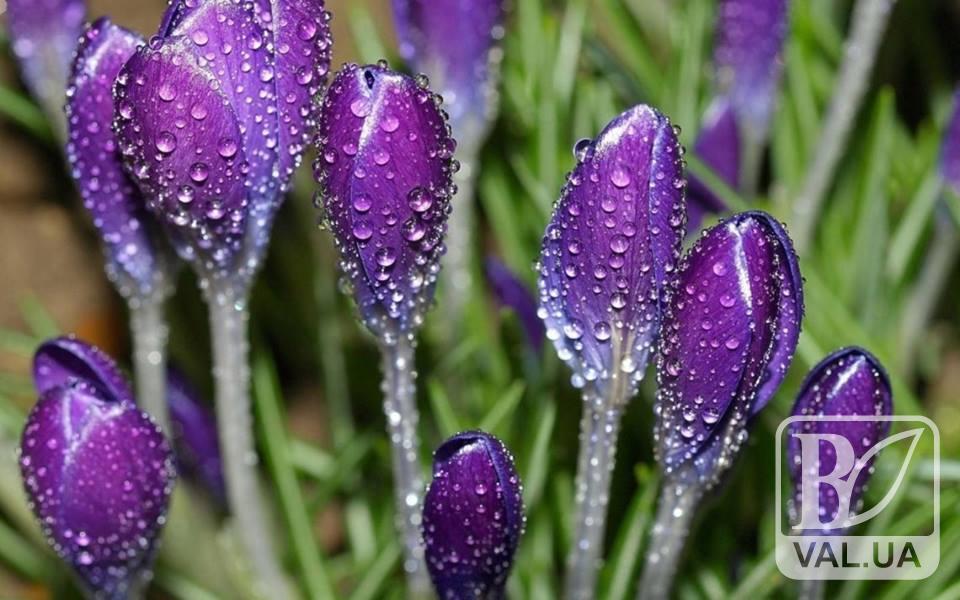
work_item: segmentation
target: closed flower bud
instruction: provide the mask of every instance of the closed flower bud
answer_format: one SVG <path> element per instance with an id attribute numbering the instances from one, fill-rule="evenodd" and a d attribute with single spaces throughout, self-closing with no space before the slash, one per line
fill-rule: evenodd
<path id="1" fill-rule="evenodd" d="M 844 515 L 856 513 L 872 471 L 878 448 L 877 444 L 888 435 L 890 421 L 858 420 L 841 421 L 813 419 L 792 422 L 787 429 L 787 459 L 795 490 L 792 508 L 792 521 L 801 525 L 812 522 L 818 525 L 807 529 L 817 533 L 837 533 L 846 528 Z M 836 351 L 812 369 L 801 387 L 792 413 L 794 417 L 866 417 L 891 416 L 893 411 L 891 387 L 885 370 L 874 356 L 861 348 L 851 347 Z M 827 476 L 838 467 L 838 446 L 844 442 L 852 457 L 847 455 L 854 470 L 849 477 L 856 477 L 848 493 L 839 494 L 836 487 L 819 483 L 819 476 Z M 832 444 L 822 443 L 818 438 L 824 435 L 839 437 Z M 814 513 L 802 515 L 800 506 Z M 804 501 L 804 494 L 816 497 Z M 805 478 L 803 469 L 812 470 Z"/>
<path id="2" fill-rule="evenodd" d="M 103 240 L 108 274 L 126 298 L 149 298 L 166 286 L 172 261 L 166 245 L 139 191 L 124 170 L 116 138 L 110 125 L 114 116 L 113 85 L 121 68 L 143 42 L 139 35 L 112 24 L 107 18 L 94 22 L 82 36 L 71 76 L 67 99 L 68 138 L 67 153 L 74 177 L 86 208 Z"/>
<path id="3" fill-rule="evenodd" d="M 148 577 L 175 478 L 172 453 L 158 426 L 134 405 L 127 383 L 114 381 L 118 371 L 103 354 L 84 352 L 82 346 L 72 346 L 62 340 L 43 346 L 36 357 L 37 386 L 41 398 L 27 419 L 20 447 L 20 467 L 30 505 L 53 549 L 72 567 L 93 598 L 127 598 Z"/>
<path id="4" fill-rule="evenodd" d="M 657 423 L 655 431 L 659 460 L 667 476 L 680 471 L 705 487 L 713 486 L 729 466 L 747 436 L 747 421 L 764 407 L 781 384 L 796 350 L 803 311 L 802 282 L 792 244 L 783 226 L 763 212 L 746 212 L 731 218 L 705 232 L 681 262 L 679 282 L 664 321 L 658 370 Z"/>
<path id="5" fill-rule="evenodd" d="M 505 585 L 525 522 L 522 501 L 522 488 L 509 451 L 496 437 L 477 431 L 458 434 L 443 443 L 434 454 L 433 480 L 425 497 L 423 512 L 423 531 L 428 569 L 439 597 L 443 600 L 459 600 L 469 598 L 502 599 Z"/>
<path id="6" fill-rule="evenodd" d="M 438 97 L 426 87 L 426 80 L 416 80 L 388 69 L 384 63 L 370 66 L 346 65 L 336 76 L 325 98 L 318 133 L 318 155 L 315 168 L 325 220 L 340 254 L 340 264 L 366 326 L 379 337 L 413 333 L 419 326 L 433 298 L 453 189 L 450 177 L 456 165 L 452 158 L 455 146 Z"/>
<path id="7" fill-rule="evenodd" d="M 682 150 L 669 119 L 650 107 L 638 106 L 617 117 L 595 140 L 581 142 L 576 149 L 578 164 L 570 175 L 545 233 L 539 263 L 539 286 L 540 314 L 559 355 L 574 371 L 574 385 L 580 387 L 593 381 L 602 392 L 613 380 L 627 379 L 631 397 L 644 373 L 658 335 L 669 282 L 675 277 L 685 222 L 683 195 Z"/>
<path id="8" fill-rule="evenodd" d="M 536 299 L 526 284 L 519 279 L 507 266 L 495 258 L 488 258 L 486 262 L 486 273 L 488 281 L 499 304 L 513 311 L 518 317 L 528 343 L 533 350 L 539 355 L 542 351 L 545 335 L 544 325 L 537 315 L 537 308 Z"/>

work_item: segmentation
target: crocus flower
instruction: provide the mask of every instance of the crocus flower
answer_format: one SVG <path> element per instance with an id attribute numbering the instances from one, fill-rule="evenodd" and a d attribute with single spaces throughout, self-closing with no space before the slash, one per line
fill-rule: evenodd
<path id="1" fill-rule="evenodd" d="M 186 476 L 200 482 L 203 486 L 220 505 L 225 506 L 227 496 L 215 417 L 203 402 L 193 386 L 179 370 L 171 368 L 168 375 L 168 399 L 170 411 L 172 436 L 180 472 Z"/>
<path id="2" fill-rule="evenodd" d="M 603 539 L 610 481 L 622 411 L 637 390 L 658 337 L 663 310 L 676 269 L 685 224 L 682 149 L 668 119 L 651 107 L 640 105 L 616 117 L 595 140 L 582 142 L 575 147 L 578 163 L 568 179 L 544 236 L 539 263 L 539 314 L 558 353 L 573 371 L 573 384 L 583 389 L 584 406 L 576 495 L 575 540 L 568 562 L 566 593 L 567 598 L 592 598 Z"/>
<path id="3" fill-rule="evenodd" d="M 8 27 L 14 53 L 18 59 L 25 82 L 33 95 L 39 100 L 49 117 L 56 122 L 61 133 L 64 129 L 63 107 L 69 71 L 84 24 L 86 5 L 84 0 L 8 0 L 5 5 Z"/>
<path id="4" fill-rule="evenodd" d="M 499 599 L 504 597 L 504 589 L 524 525 L 521 484 L 515 469 L 512 456 L 501 441 L 485 432 L 473 431 L 456 435 L 444 442 L 434 454 L 433 479 L 424 501 L 423 518 L 423 533 L 429 571 L 439 598 L 443 600 L 457 600 L 466 598 Z"/>
<path id="5" fill-rule="evenodd" d="M 504 0 L 393 0 L 394 17 L 400 44 L 400 55 L 418 72 L 425 73 L 445 102 L 455 134 L 462 143 L 471 147 L 479 144 L 494 114 L 496 101 L 496 82 L 501 53 L 497 47 L 503 36 Z"/>
<path id="6" fill-rule="evenodd" d="M 123 599 L 142 584 L 149 573 L 175 478 L 172 452 L 159 428 L 147 415 L 136 408 L 129 387 L 112 362 L 102 352 L 59 339 L 40 348 L 36 359 L 35 378 L 40 400 L 29 415 L 21 442 L 19 463 L 29 502 L 51 546 L 73 569 L 94 598 Z"/>
<path id="7" fill-rule="evenodd" d="M 815 521 L 817 525 L 809 529 L 821 534 L 836 533 L 846 528 L 841 517 L 837 518 L 842 505 L 844 515 L 856 511 L 871 474 L 877 444 L 888 435 L 890 421 L 843 421 L 799 420 L 788 425 L 787 451 L 788 463 L 794 485 L 793 522 Z M 838 416 L 853 417 L 891 416 L 893 410 L 891 387 L 885 370 L 874 356 L 861 348 L 851 347 L 836 351 L 812 369 L 801 387 L 792 414 L 796 417 Z M 834 445 L 820 443 L 818 435 L 834 435 L 845 439 L 859 468 L 848 492 L 839 496 L 836 488 L 813 481 L 812 485 L 804 483 L 803 468 L 812 469 L 814 478 L 832 473 L 837 464 L 838 455 Z M 804 465 L 805 455 L 812 447 L 813 463 Z M 800 515 L 800 507 L 816 511 L 811 515 Z M 816 501 L 804 500 L 804 494 L 816 496 Z M 807 441 L 802 438 L 813 434 Z"/>
<path id="8" fill-rule="evenodd" d="M 538 316 L 536 299 L 526 285 L 504 264 L 495 258 L 491 257 L 486 260 L 486 273 L 488 281 L 499 304 L 515 312 L 523 329 L 529 345 L 537 355 L 541 354 L 545 337 L 545 328 Z"/>
<path id="9" fill-rule="evenodd" d="M 428 588 L 419 531 L 420 514 L 419 505 L 423 490 L 417 430 L 418 413 L 416 408 L 414 358 L 415 335 L 432 300 L 439 270 L 452 190 L 451 174 L 457 166 L 452 157 L 455 147 L 439 98 L 425 87 L 426 82 L 390 71 L 385 63 L 368 66 L 346 65 L 336 76 L 327 93 L 318 130 L 318 156 L 314 169 L 321 188 L 317 202 L 324 208 L 324 220 L 340 253 L 340 264 L 366 327 L 379 339 L 383 361 L 385 408 L 392 447 L 398 521 L 405 551 L 404 567 L 408 577 L 408 596 L 421 596 Z"/>

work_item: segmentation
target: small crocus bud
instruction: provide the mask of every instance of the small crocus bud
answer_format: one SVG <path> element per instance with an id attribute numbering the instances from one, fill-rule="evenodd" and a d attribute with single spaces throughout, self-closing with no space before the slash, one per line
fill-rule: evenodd
<path id="1" fill-rule="evenodd" d="M 71 336 L 63 336 L 45 342 L 34 352 L 33 371 L 34 386 L 40 396 L 51 390 L 81 381 L 96 388 L 103 397 L 111 397 L 133 402 L 134 395 L 128 381 L 111 358 L 97 347 Z"/>
<path id="2" fill-rule="evenodd" d="M 694 146 L 694 154 L 725 183 L 735 190 L 739 187 L 741 160 L 741 142 L 735 115 L 728 101 L 721 99 L 714 102 L 708 110 Z M 693 232 L 699 229 L 706 214 L 718 214 L 727 211 L 726 203 L 714 193 L 696 177 L 690 177 L 688 186 L 687 197 L 688 231 Z"/>
<path id="3" fill-rule="evenodd" d="M 41 103 L 48 115 L 58 123 L 60 131 L 64 130 L 63 108 L 68 76 L 80 36 L 83 30 L 86 8 L 85 0 L 8 0 L 6 4 L 7 28 L 11 37 L 13 50 L 19 62 L 24 79 L 30 91 Z"/>
<path id="4" fill-rule="evenodd" d="M 541 355 L 545 336 L 545 328 L 537 313 L 537 306 L 535 297 L 525 284 L 504 264 L 497 259 L 491 257 L 486 260 L 486 273 L 488 281 L 499 304 L 515 312 L 520 322 L 529 345 L 537 355 Z"/>
<path id="5" fill-rule="evenodd" d="M 189 478 L 199 481 L 221 506 L 227 506 L 227 498 L 216 421 L 214 415 L 200 399 L 199 395 L 182 373 L 175 369 L 171 368 L 168 376 L 167 389 L 173 440 L 180 472 Z"/>
<path id="6" fill-rule="evenodd" d="M 890 422 L 867 419 L 859 421 L 813 420 L 799 420 L 788 425 L 787 460 L 795 488 L 792 509 L 792 521 L 806 530 L 829 534 L 846 530 L 845 516 L 856 512 L 870 476 L 878 448 L 877 444 L 887 436 Z M 886 372 L 874 356 L 862 348 L 851 347 L 836 351 L 811 370 L 801 388 L 792 412 L 794 417 L 875 417 L 892 415 L 892 392 Z M 819 477 L 833 472 L 838 462 L 838 445 L 846 441 L 845 447 L 853 457 L 847 456 L 856 470 L 848 493 L 838 494 L 837 488 L 819 482 Z M 820 438 L 826 435 L 833 437 L 833 444 L 821 443 Z M 803 477 L 803 469 L 812 470 L 811 476 Z M 816 499 L 804 498 L 805 494 Z"/>
<path id="7" fill-rule="evenodd" d="M 268 244 L 270 228 L 316 115 L 308 99 L 320 89 L 328 69 L 331 49 L 327 14 L 321 2 L 306 0 L 248 3 L 220 0 L 199 3 L 180 0 L 169 7 L 160 34 L 131 58 L 119 75 L 116 88 L 116 127 L 126 165 L 145 196 L 149 206 L 168 229 L 177 251 L 207 280 L 229 281 L 242 289 L 248 287 Z"/>
<path id="8" fill-rule="evenodd" d="M 158 426 L 134 405 L 128 384 L 117 388 L 109 382 L 117 372 L 101 352 L 85 356 L 81 346 L 70 347 L 62 342 L 43 346 L 37 359 L 38 387 L 42 395 L 27 419 L 20 447 L 20 468 L 30 504 L 51 546 L 73 568 L 93 598 L 122 599 L 139 588 L 149 574 L 175 478 L 172 452 Z M 64 373 L 73 373 L 64 377 L 59 385 L 54 384 Z M 81 360 L 72 364 L 71 356 Z M 52 368 L 38 366 L 45 363 Z"/>
<path id="9" fill-rule="evenodd" d="M 103 18 L 90 25 L 80 40 L 67 94 L 68 143 L 67 153 L 77 185 L 84 200 L 84 204 L 101 236 L 105 248 L 107 273 L 124 297 L 134 299 L 151 298 L 168 286 L 172 260 L 140 193 L 125 172 L 114 133 L 110 125 L 114 116 L 113 86 L 119 71 L 143 41 L 139 35 L 112 24 L 108 19 Z"/>
<path id="10" fill-rule="evenodd" d="M 496 82 L 501 54 L 498 45 L 503 36 L 504 0 L 479 0 L 468 2 L 460 0 L 393 0 L 394 16 L 400 44 L 400 54 L 415 71 L 425 73 L 443 98 L 456 136 L 465 144 L 478 144 L 494 113 L 496 100 Z"/>
<path id="11" fill-rule="evenodd" d="M 792 244 L 782 225 L 764 212 L 741 213 L 706 231 L 681 262 L 679 283 L 664 320 L 658 369 L 657 422 L 655 433 L 659 459 L 666 474 L 694 475 L 694 483 L 709 488 L 718 481 L 747 437 L 747 421 L 764 407 L 781 384 L 796 349 L 803 311 L 802 282 Z"/>
<path id="12" fill-rule="evenodd" d="M 443 600 L 457 600 L 469 598 L 501 599 L 525 522 L 522 499 L 522 489 L 511 455 L 501 441 L 486 433 L 475 431 L 458 434 L 444 442 L 434 454 L 433 478 L 424 501 L 423 516 L 423 532 L 428 569 L 439 598 Z"/>
<path id="13" fill-rule="evenodd" d="M 954 93 L 952 112 L 941 144 L 940 173 L 942 178 L 955 194 L 960 194 L 960 89 Z"/>
<path id="14" fill-rule="evenodd" d="M 648 359 L 658 335 L 668 284 L 674 278 L 685 224 L 682 149 L 668 119 L 653 108 L 640 105 L 618 116 L 595 140 L 581 142 L 576 149 L 578 164 L 569 176 L 544 237 L 539 264 L 540 315 L 561 359 L 573 370 L 575 387 L 594 382 L 601 392 L 613 381 L 628 378 L 625 388 L 631 397 L 645 372 Z"/>
<path id="15" fill-rule="evenodd" d="M 385 63 L 367 66 L 347 65 L 337 74 L 325 98 L 318 133 L 319 152 L 315 168 L 326 225 L 331 230 L 341 258 L 340 262 L 366 326 L 379 337 L 410 333 L 418 328 L 432 299 L 438 274 L 452 191 L 451 175 L 456 166 L 452 158 L 455 146 L 437 96 L 427 89 L 425 80 L 416 80 L 388 69 Z"/>

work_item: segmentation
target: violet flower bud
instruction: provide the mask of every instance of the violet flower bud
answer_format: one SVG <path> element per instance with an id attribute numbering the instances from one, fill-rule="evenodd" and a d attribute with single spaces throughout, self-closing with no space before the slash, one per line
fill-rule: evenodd
<path id="1" fill-rule="evenodd" d="M 502 52 L 497 48 L 503 36 L 504 0 L 478 0 L 467 2 L 460 0 L 393 0 L 394 17 L 400 44 L 400 55 L 415 71 L 425 73 L 445 102 L 455 135 L 466 144 L 478 144 L 493 117 L 496 103 L 496 85 Z"/>
<path id="2" fill-rule="evenodd" d="M 818 525 L 808 530 L 826 534 L 838 533 L 847 527 L 843 523 L 834 524 L 842 502 L 855 512 L 872 472 L 876 446 L 889 432 L 890 423 L 882 421 L 811 421 L 796 421 L 788 425 L 787 460 L 795 488 L 792 509 L 792 522 L 800 524 L 799 506 L 819 508 L 813 515 L 804 515 L 804 521 L 814 521 Z M 813 368 L 802 385 L 793 409 L 793 416 L 891 416 L 893 411 L 891 386 L 885 370 L 874 356 L 862 348 L 850 347 L 836 351 Z M 805 490 L 801 468 L 818 468 L 815 476 L 831 474 L 836 466 L 838 456 L 834 445 L 821 443 L 817 438 L 801 439 L 806 434 L 840 436 L 848 443 L 857 463 L 862 463 L 849 495 L 840 496 L 834 487 L 814 481 L 812 488 Z M 814 452 L 813 467 L 803 464 L 804 449 Z M 803 493 L 818 495 L 818 502 L 801 503 Z M 845 509 L 843 515 L 852 512 Z"/>
<path id="3" fill-rule="evenodd" d="M 327 13 L 319 0 L 238 3 L 231 0 L 212 0 L 200 3 L 180 0 L 170 5 L 159 35 L 132 57 L 118 76 L 116 91 L 116 127 L 127 166 L 147 199 L 149 207 L 168 228 L 177 251 L 208 279 L 227 280 L 247 287 L 264 254 L 273 218 L 302 152 L 316 115 L 310 100 L 324 82 L 329 66 L 331 47 Z"/>
<path id="4" fill-rule="evenodd" d="M 200 399 L 199 394 L 180 371 L 171 368 L 168 375 L 167 387 L 172 433 L 179 469 L 185 476 L 200 482 L 203 486 L 221 506 L 227 506 L 227 497 L 222 465 L 216 419 L 212 412 Z"/>
<path id="5" fill-rule="evenodd" d="M 439 270 L 453 187 L 450 178 L 457 165 L 452 158 L 455 147 L 439 98 L 426 87 L 426 83 L 392 71 L 384 63 L 368 66 L 346 65 L 336 76 L 325 98 L 318 133 L 319 154 L 314 169 L 320 188 L 318 204 L 322 203 L 325 223 L 332 232 L 341 260 L 340 264 L 357 303 L 362 320 L 373 333 L 380 337 L 412 332 L 419 327 L 432 299 Z"/>
<path id="6" fill-rule="evenodd" d="M 175 479 L 172 453 L 159 427 L 135 406 L 128 384 L 116 385 L 117 368 L 100 351 L 84 352 L 84 345 L 73 345 L 63 338 L 42 346 L 37 357 L 37 386 L 41 398 L 28 417 L 20 447 L 20 467 L 29 502 L 51 546 L 72 567 L 94 598 L 121 599 L 140 586 L 149 573 Z"/>
<path id="7" fill-rule="evenodd" d="M 90 25 L 80 40 L 67 94 L 68 143 L 67 153 L 74 177 L 85 205 L 104 243 L 107 273 L 123 296 L 129 298 L 149 298 L 167 285 L 172 261 L 164 241 L 139 192 L 124 170 L 115 135 L 110 126 L 114 116 L 113 85 L 121 68 L 143 42 L 141 37 L 103 18 Z"/>
<path id="8" fill-rule="evenodd" d="M 942 141 L 940 163 L 940 174 L 944 181 L 956 194 L 960 194 L 960 88 L 954 94 L 952 112 Z"/>
<path id="9" fill-rule="evenodd" d="M 49 116 L 57 121 L 60 131 L 64 129 L 62 108 L 64 103 L 69 71 L 84 24 L 86 9 L 85 0 L 7 0 L 6 5 L 7 22 L 13 50 L 19 62 L 24 81 L 34 97 L 38 99 Z"/>
<path id="10" fill-rule="evenodd" d="M 675 275 L 685 223 L 683 195 L 682 149 L 668 119 L 653 108 L 641 105 L 618 116 L 595 140 L 577 145 L 578 164 L 568 178 L 544 238 L 539 263 L 540 315 L 560 356 L 574 372 L 573 382 L 577 388 L 594 381 L 601 389 L 618 377 L 628 377 L 630 392 L 634 392 L 645 372 L 649 356 L 658 336 L 668 285 Z"/>
<path id="11" fill-rule="evenodd" d="M 510 453 L 500 440 L 486 433 L 474 431 L 455 435 L 442 444 L 434 454 L 433 479 L 425 496 L 423 512 L 423 531 L 428 569 L 439 598 L 443 600 L 457 600 L 466 598 L 503 599 L 504 589 L 525 522 L 521 484 Z"/>
<path id="12" fill-rule="evenodd" d="M 658 369 L 657 422 L 655 433 L 658 457 L 666 475 L 693 473 L 699 483 L 709 488 L 718 481 L 747 437 L 747 421 L 764 407 L 781 384 L 795 352 L 803 313 L 802 282 L 793 246 L 783 226 L 768 215 L 759 211 L 739 214 L 706 231 L 681 262 L 678 286 L 664 320 Z"/>
<path id="13" fill-rule="evenodd" d="M 486 260 L 486 273 L 488 281 L 497 300 L 501 306 L 509 308 L 516 313 L 529 345 L 538 356 L 542 353 L 543 343 L 545 339 L 545 328 L 543 323 L 537 315 L 537 305 L 535 297 L 525 284 L 504 264 L 495 258 L 491 257 Z"/>
<path id="14" fill-rule="evenodd" d="M 712 104 L 705 117 L 703 125 L 697 137 L 694 147 L 694 154 L 706 165 L 710 167 L 719 178 L 733 189 L 739 189 L 741 162 L 741 141 L 734 112 L 727 100 L 719 99 Z M 689 177 L 687 196 L 688 231 L 693 232 L 699 229 L 706 214 L 718 214 L 727 211 L 726 203 L 714 193 L 696 177 Z"/>

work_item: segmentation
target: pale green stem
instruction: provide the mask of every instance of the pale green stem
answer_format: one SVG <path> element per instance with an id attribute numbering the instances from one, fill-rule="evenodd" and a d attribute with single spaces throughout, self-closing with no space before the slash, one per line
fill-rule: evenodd
<path id="1" fill-rule="evenodd" d="M 807 251 L 811 242 L 825 195 L 847 143 L 854 121 L 864 97 L 882 37 L 895 0 L 857 0 L 853 13 L 851 29 L 844 48 L 844 58 L 836 79 L 837 85 L 821 130 L 820 137 L 813 149 L 813 163 L 808 173 L 801 191 L 794 204 L 791 232 L 797 249 L 801 254 Z"/>
<path id="2" fill-rule="evenodd" d="M 226 285 L 213 285 L 209 291 L 209 302 L 214 361 L 214 375 L 216 386 L 216 409 L 222 457 L 229 504 L 233 515 L 238 536 L 246 552 L 250 568 L 256 573 L 259 586 L 258 594 L 263 597 L 282 599 L 291 598 L 291 593 L 276 554 L 273 542 L 272 528 L 257 479 L 257 456 L 253 433 L 247 330 L 249 316 L 246 304 L 246 293 L 238 293 Z"/>
<path id="3" fill-rule="evenodd" d="M 798 600 L 823 600 L 825 593 L 825 581 L 821 580 L 803 580 L 798 583 Z"/>
<path id="4" fill-rule="evenodd" d="M 416 599 L 429 597 L 430 583 L 427 575 L 421 538 L 421 505 L 424 488 L 424 481 L 419 456 L 419 440 L 417 429 L 419 418 L 416 402 L 416 391 L 415 350 L 413 337 L 399 335 L 381 344 L 383 379 L 384 408 L 392 452 L 397 524 L 404 551 L 404 570 L 407 576 L 408 598 Z"/>
<path id="5" fill-rule="evenodd" d="M 653 525 L 647 547 L 646 561 L 637 596 L 638 600 L 661 600 L 669 597 L 686 540 L 689 534 L 692 520 L 703 492 L 698 486 L 679 482 L 673 478 L 665 480 L 662 490 L 656 518 Z"/>
<path id="6" fill-rule="evenodd" d="M 132 300 L 130 304 L 130 322 L 133 347 L 133 360 L 138 404 L 156 421 L 166 435 L 171 434 L 167 396 L 167 345 L 169 329 L 164 314 L 166 294 L 160 293 L 156 297 Z"/>

